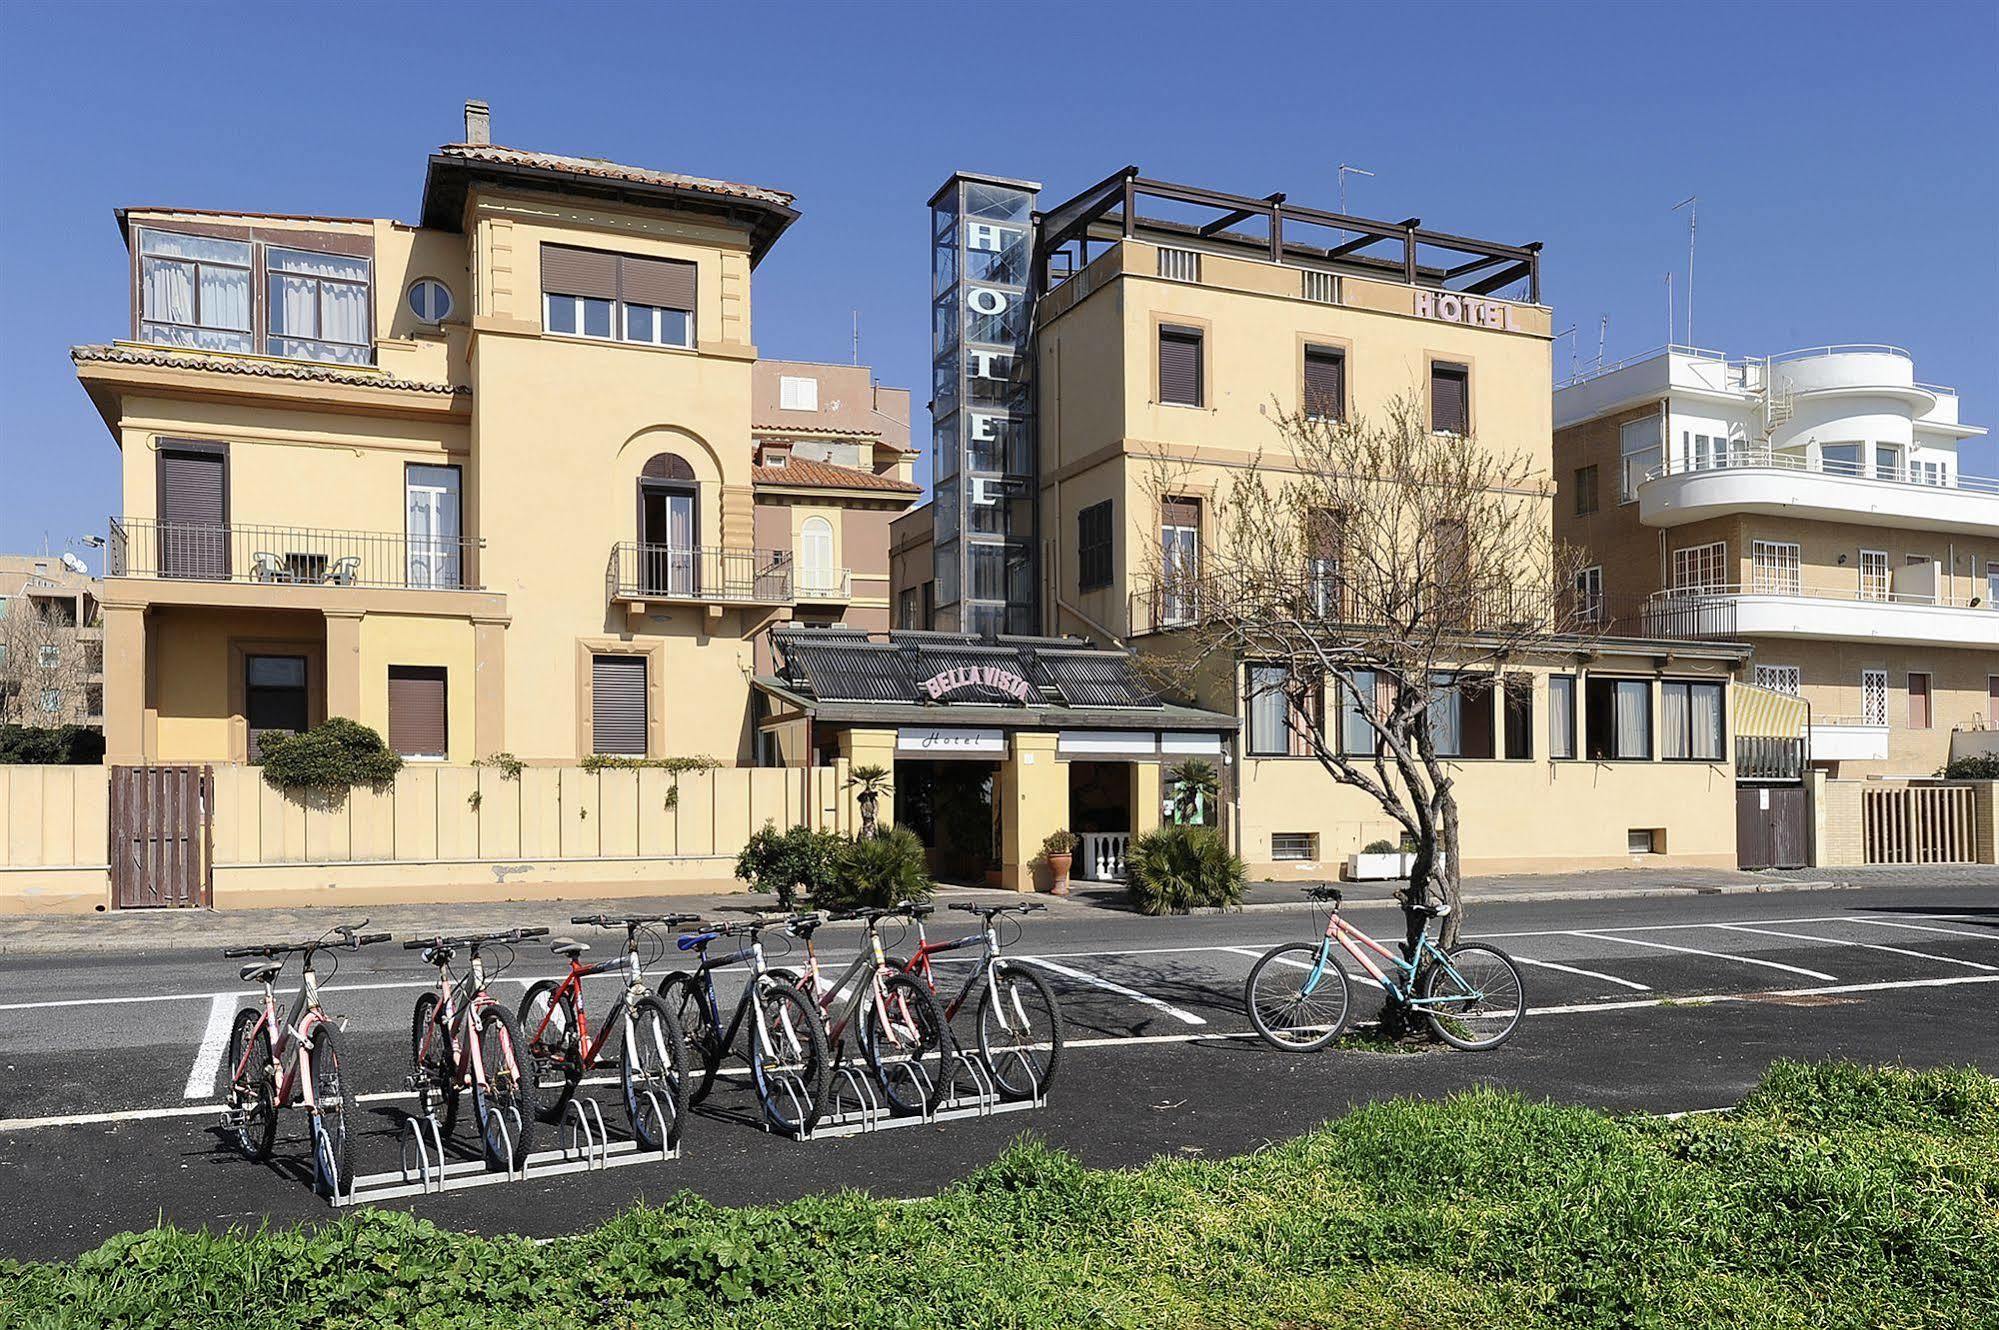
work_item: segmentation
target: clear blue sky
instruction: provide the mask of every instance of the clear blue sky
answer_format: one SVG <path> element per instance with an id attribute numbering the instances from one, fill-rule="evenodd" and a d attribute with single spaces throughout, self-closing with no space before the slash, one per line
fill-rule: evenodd
<path id="1" fill-rule="evenodd" d="M 1161 178 L 1331 205 L 1340 161 L 1378 172 L 1348 185 L 1352 211 L 1506 241 L 1544 241 L 1544 295 L 1590 356 L 1605 313 L 1612 358 L 1665 341 L 1664 273 L 1686 267 L 1683 196 L 1701 195 L 1695 340 L 1741 355 L 1853 340 L 1909 347 L 1923 379 L 1959 387 L 1966 420 L 1999 426 L 1999 4 L 1228 4 L 928 4 L 463 6 L 28 5 L 0 7 L 0 146 L 8 176 L 1 219 L 0 550 L 22 550 L 101 530 L 118 504 L 116 448 L 72 374 L 66 347 L 127 335 L 126 259 L 111 213 L 121 203 L 414 218 L 428 149 L 459 137 L 465 97 L 492 102 L 495 141 L 778 186 L 796 193 L 803 216 L 757 271 L 755 335 L 766 356 L 848 360 L 853 310 L 861 311 L 864 356 L 887 382 L 923 390 L 927 374 L 925 199 L 955 167 L 1037 178 L 1051 203 L 1130 162 Z M 1965 470 L 1999 475 L 1993 442 L 1968 446 Z"/>

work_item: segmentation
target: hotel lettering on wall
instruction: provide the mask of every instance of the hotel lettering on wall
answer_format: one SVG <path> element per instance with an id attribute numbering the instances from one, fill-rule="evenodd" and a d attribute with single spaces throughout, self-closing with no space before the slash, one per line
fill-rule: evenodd
<path id="1" fill-rule="evenodd" d="M 1038 184 L 961 173 L 952 177 L 932 198 L 933 443 L 935 599 L 938 627 L 963 631 L 1028 633 L 1039 631 L 1038 580 L 1035 571 L 1037 486 L 1031 373 L 1033 210 Z"/>
<path id="2" fill-rule="evenodd" d="M 1419 317 L 1495 330 L 1522 331 L 1516 308 L 1508 302 L 1492 300 L 1450 292 L 1416 291 L 1414 312 Z"/>

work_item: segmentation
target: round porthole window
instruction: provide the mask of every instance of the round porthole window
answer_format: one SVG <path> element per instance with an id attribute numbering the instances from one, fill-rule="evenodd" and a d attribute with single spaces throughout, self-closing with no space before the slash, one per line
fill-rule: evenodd
<path id="1" fill-rule="evenodd" d="M 451 291 L 443 283 L 432 279 L 422 279 L 413 284 L 408 293 L 408 303 L 411 310 L 419 321 L 431 324 L 440 323 L 450 315 L 453 305 Z"/>

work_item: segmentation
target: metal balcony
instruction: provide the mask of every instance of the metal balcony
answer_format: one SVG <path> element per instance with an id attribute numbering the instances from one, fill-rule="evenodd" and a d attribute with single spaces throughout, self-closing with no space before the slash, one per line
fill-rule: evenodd
<path id="1" fill-rule="evenodd" d="M 717 547 L 685 547 L 619 541 L 613 546 L 606 570 L 607 598 L 617 602 L 776 606 L 795 604 L 793 555 L 788 551 Z"/>
<path id="2" fill-rule="evenodd" d="M 485 543 L 479 539 L 414 536 L 404 533 L 240 524 L 214 525 L 160 522 L 156 519 L 126 517 L 111 520 L 105 576 L 282 585 L 437 590 L 477 590 L 477 553 Z"/>

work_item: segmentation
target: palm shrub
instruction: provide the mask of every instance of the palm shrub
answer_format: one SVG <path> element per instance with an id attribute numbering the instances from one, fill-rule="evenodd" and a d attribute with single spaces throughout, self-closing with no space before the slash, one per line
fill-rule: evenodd
<path id="1" fill-rule="evenodd" d="M 814 897 L 814 904 L 840 909 L 868 907 L 884 908 L 929 899 L 935 887 L 928 871 L 925 849 L 920 839 L 906 827 L 890 824 L 842 845 L 838 850 L 832 892 Z"/>
<path id="2" fill-rule="evenodd" d="M 1174 821 L 1185 824 L 1209 821 L 1218 803 L 1219 779 L 1214 764 L 1193 757 L 1170 768 L 1167 773 L 1167 785 L 1170 790 Z"/>
<path id="3" fill-rule="evenodd" d="M 861 819 L 861 836 L 874 835 L 878 827 L 878 809 L 880 796 L 892 788 L 889 769 L 879 765 L 867 764 L 853 768 L 850 774 L 850 784 L 858 788 L 857 798 Z"/>
<path id="4" fill-rule="evenodd" d="M 1135 909 L 1150 915 L 1184 914 L 1197 907 L 1239 908 L 1247 885 L 1244 861 L 1230 851 L 1220 831 L 1208 827 L 1173 825 L 1142 834 L 1132 841 L 1126 857 L 1126 891 Z"/>

